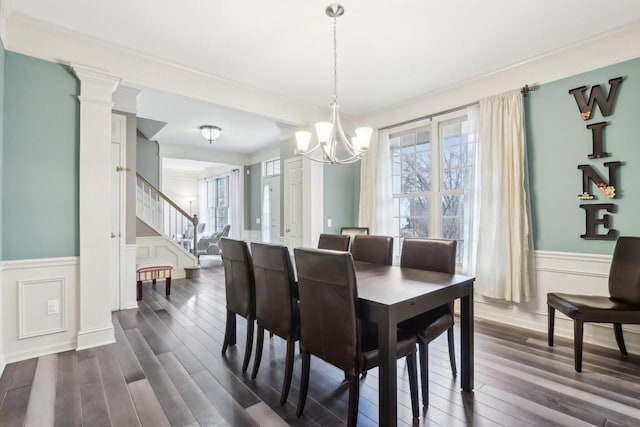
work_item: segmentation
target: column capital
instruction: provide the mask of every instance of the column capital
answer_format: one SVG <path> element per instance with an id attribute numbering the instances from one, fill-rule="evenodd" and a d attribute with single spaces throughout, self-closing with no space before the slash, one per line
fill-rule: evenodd
<path id="1" fill-rule="evenodd" d="M 71 64 L 72 70 L 81 82 L 80 95 L 80 99 L 111 103 L 113 94 L 121 80 L 119 77 L 112 75 L 100 70 L 77 64 Z"/>

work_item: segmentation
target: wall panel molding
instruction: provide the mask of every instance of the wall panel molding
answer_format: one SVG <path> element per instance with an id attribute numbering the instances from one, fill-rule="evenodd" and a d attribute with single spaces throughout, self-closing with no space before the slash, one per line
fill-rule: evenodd
<path id="1" fill-rule="evenodd" d="M 608 273 L 612 257 L 608 255 L 572 253 L 545 251 L 535 251 L 536 275 L 535 293 L 527 303 L 518 304 L 488 299 L 476 294 L 475 301 L 475 319 L 485 319 L 537 331 L 546 335 L 548 324 L 546 293 L 553 292 L 608 296 Z M 602 324 L 586 323 L 584 341 L 590 343 L 616 349 L 617 346 L 611 324 Z M 623 325 L 625 340 L 629 352 L 640 354 L 640 325 Z M 573 322 L 567 317 L 556 311 L 555 335 L 573 340 Z"/>
<path id="2" fill-rule="evenodd" d="M 52 258 L 4 261 L 1 265 L 1 281 L 0 290 L 2 294 L 0 312 L 3 318 L 2 322 L 4 345 L 0 359 L 8 363 L 57 352 L 75 349 L 77 340 L 79 308 L 78 303 L 79 281 L 79 257 Z M 59 315 L 47 315 L 47 301 L 58 298 L 59 304 Z"/>

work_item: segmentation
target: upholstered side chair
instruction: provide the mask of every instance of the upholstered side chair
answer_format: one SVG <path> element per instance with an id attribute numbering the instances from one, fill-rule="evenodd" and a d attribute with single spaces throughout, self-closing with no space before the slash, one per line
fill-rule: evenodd
<path id="1" fill-rule="evenodd" d="M 608 282 L 609 296 L 578 295 L 559 293 L 547 293 L 548 315 L 548 346 L 554 346 L 554 331 L 555 309 L 574 320 L 574 367 L 577 372 L 582 372 L 583 328 L 585 322 L 600 323 L 612 323 L 618 347 L 623 357 L 627 357 L 627 352 L 623 337 L 622 324 L 640 324 L 640 237 L 620 237 L 617 242 L 614 251 L 610 268 Z"/>

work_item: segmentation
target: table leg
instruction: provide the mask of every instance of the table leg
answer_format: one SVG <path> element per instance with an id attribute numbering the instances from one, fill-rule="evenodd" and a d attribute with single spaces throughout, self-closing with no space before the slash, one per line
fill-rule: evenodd
<path id="1" fill-rule="evenodd" d="M 137 282 L 137 301 L 143 300 L 142 299 L 142 282 L 143 281 L 139 280 Z"/>
<path id="2" fill-rule="evenodd" d="M 461 298 L 461 357 L 461 384 L 463 391 L 472 392 L 474 387 L 474 324 L 473 301 L 473 286 L 471 283 L 468 287 L 469 290 L 467 295 Z"/>
<path id="3" fill-rule="evenodd" d="M 397 360 L 396 356 L 397 352 L 397 323 L 390 313 L 389 316 L 383 319 L 378 323 L 379 365 L 379 426 L 397 426 Z"/>

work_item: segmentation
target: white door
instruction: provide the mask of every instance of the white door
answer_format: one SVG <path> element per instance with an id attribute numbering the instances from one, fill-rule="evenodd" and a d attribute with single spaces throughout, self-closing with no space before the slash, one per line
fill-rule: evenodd
<path id="1" fill-rule="evenodd" d="M 118 310 L 123 308 L 121 295 L 126 281 L 124 276 L 125 266 L 124 248 L 125 212 L 124 196 L 125 192 L 125 180 L 126 174 L 122 172 L 125 164 L 125 146 L 126 116 L 113 114 L 112 119 L 111 167 L 111 210 L 110 214 L 111 226 L 111 240 L 112 244 L 111 255 L 111 272 L 110 276 L 111 292 L 111 310 Z"/>
<path id="2" fill-rule="evenodd" d="M 289 159 L 285 161 L 284 171 L 285 187 L 285 201 L 284 208 L 285 212 L 284 219 L 284 232 L 285 244 L 291 249 L 302 245 L 303 233 L 303 200 L 302 195 L 303 173 L 302 167 L 303 163 L 300 157 L 295 159 Z"/>
<path id="3" fill-rule="evenodd" d="M 112 310 L 118 310 L 120 307 L 120 262 L 121 264 L 120 253 L 121 228 L 120 219 L 120 180 L 121 174 L 117 169 L 120 165 L 120 144 L 112 141 L 111 148 L 111 167 L 112 165 L 111 180 L 112 199 L 111 208 L 111 232 L 112 252 L 111 273 L 110 282 L 112 286 L 111 297 L 111 302 Z"/>

